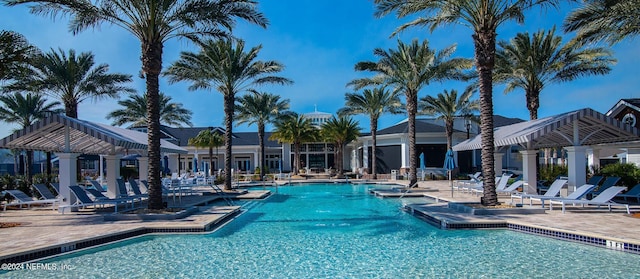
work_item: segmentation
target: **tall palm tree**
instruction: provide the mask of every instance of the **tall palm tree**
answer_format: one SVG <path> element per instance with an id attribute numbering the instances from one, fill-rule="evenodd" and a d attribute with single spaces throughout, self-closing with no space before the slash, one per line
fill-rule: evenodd
<path id="1" fill-rule="evenodd" d="M 198 133 L 197 136 L 188 140 L 188 144 L 192 146 L 208 148 L 208 153 L 210 161 L 210 172 L 213 176 L 215 170 L 213 162 L 213 148 L 216 147 L 216 159 L 217 157 L 217 149 L 224 144 L 224 138 L 217 132 L 210 128 L 210 129 L 203 130 Z"/>
<path id="2" fill-rule="evenodd" d="M 474 113 L 478 113 L 480 105 L 478 100 L 470 100 L 474 91 L 470 86 L 459 96 L 456 90 L 449 91 L 445 90 L 437 95 L 437 97 L 430 96 L 426 96 L 420 99 L 418 106 L 421 114 L 433 116 L 437 116 L 437 119 L 443 120 L 445 124 L 445 132 L 447 139 L 447 149 L 451 149 L 452 145 L 453 127 L 455 119 L 461 117 L 469 120 L 473 118 Z"/>
<path id="3" fill-rule="evenodd" d="M 102 23 L 107 22 L 120 27 L 134 35 L 141 43 L 141 55 L 142 69 L 140 73 L 146 80 L 146 94 L 149 102 L 147 107 L 148 119 L 147 127 L 148 135 L 149 179 L 149 209 L 163 209 L 160 173 L 161 169 L 160 139 L 161 135 L 160 125 L 159 78 L 162 68 L 163 44 L 172 38 L 181 37 L 195 40 L 201 37 L 225 37 L 230 35 L 222 28 L 230 30 L 239 18 L 266 28 L 268 21 L 256 8 L 257 2 L 252 0 L 118 0 L 89 2 L 82 0 L 3 0 L 9 6 L 27 3 L 35 3 L 31 8 L 31 13 L 54 17 L 59 14 L 72 16 L 69 27 L 74 34 L 89 28 L 96 28 Z"/>
<path id="4" fill-rule="evenodd" d="M 506 83 L 505 94 L 519 88 L 524 89 L 526 96 L 526 103 L 532 120 L 538 118 L 537 114 L 540 103 L 540 93 L 547 84 L 570 81 L 583 76 L 608 74 L 611 70 L 610 66 L 616 62 L 611 53 L 608 49 L 597 47 L 585 47 L 574 40 L 562 46 L 562 37 L 554 35 L 555 28 L 547 32 L 539 31 L 530 36 L 528 32 L 518 34 L 510 42 L 502 41 L 498 43 L 499 48 L 496 54 L 496 63 L 494 78 L 497 83 Z"/>
<path id="5" fill-rule="evenodd" d="M 584 0 L 582 6 L 569 14 L 564 22 L 563 27 L 566 32 L 577 32 L 576 40 L 587 42 L 593 42 L 604 41 L 613 44 L 619 42 L 628 37 L 634 37 L 640 35 L 640 0 Z"/>
<path id="6" fill-rule="evenodd" d="M 260 153 L 260 179 L 262 179 L 265 173 L 265 147 L 264 143 L 265 127 L 268 124 L 274 123 L 277 119 L 287 112 L 289 108 L 289 99 L 280 100 L 280 96 L 263 92 L 252 91 L 251 94 L 244 95 L 238 99 L 235 110 L 236 114 L 235 118 L 238 124 L 248 123 L 249 125 L 256 124 L 258 128 L 258 133 Z"/>
<path id="7" fill-rule="evenodd" d="M 141 95 L 131 94 L 128 99 L 118 101 L 118 104 L 123 107 L 111 112 L 105 117 L 108 119 L 114 119 L 111 125 L 116 125 L 120 126 L 125 124 L 130 123 L 134 126 L 143 126 L 148 123 L 147 114 L 147 95 Z M 181 123 L 188 126 L 193 126 L 191 121 L 192 111 L 189 110 L 183 107 L 182 103 L 173 103 L 171 97 L 160 92 L 159 94 L 160 110 L 160 123 L 169 126 L 174 126 L 181 127 Z"/>
<path id="8" fill-rule="evenodd" d="M 234 40 L 208 40 L 198 43 L 201 49 L 200 53 L 182 52 L 179 59 L 170 66 L 165 74 L 171 83 L 182 81 L 191 81 L 192 83 L 188 90 L 215 89 L 224 95 L 225 132 L 225 189 L 231 189 L 232 129 L 236 95 L 250 89 L 254 86 L 271 83 L 280 84 L 288 84 L 292 83 L 289 79 L 273 75 L 283 70 L 284 66 L 276 61 L 260 61 L 256 59 L 262 47 L 258 46 L 252 48 L 245 52 L 245 43 L 241 40 L 234 43 Z"/>
<path id="9" fill-rule="evenodd" d="M 337 176 L 342 178 L 344 174 L 343 157 L 343 152 L 346 145 L 360 136 L 359 128 L 359 124 L 350 117 L 346 116 L 341 116 L 337 119 L 335 116 L 331 118 L 321 126 L 320 133 L 322 137 L 325 141 L 332 142 L 335 144 L 335 152 L 336 154 L 335 159 L 336 167 L 338 172 Z"/>
<path id="10" fill-rule="evenodd" d="M 385 113 L 397 114 L 404 113 L 404 108 L 399 97 L 400 92 L 396 91 L 390 91 L 383 87 L 378 87 L 373 89 L 364 89 L 361 94 L 355 93 L 349 93 L 345 94 L 345 106 L 338 111 L 338 115 L 347 115 L 364 114 L 369 116 L 370 122 L 370 131 L 372 136 L 371 169 L 372 178 L 377 180 L 376 163 L 377 133 L 378 121 L 381 115 Z"/>
<path id="11" fill-rule="evenodd" d="M 13 93 L 15 94 L 0 95 L 0 102 L 3 104 L 0 107 L 0 121 L 17 124 L 21 126 L 21 128 L 25 128 L 31 125 L 36 121 L 45 118 L 48 113 L 62 113 L 62 109 L 56 108 L 61 104 L 58 102 L 53 102 L 47 103 L 47 100 L 43 96 L 35 94 L 28 93 L 24 95 L 20 93 Z M 31 167 L 33 159 L 33 150 L 27 150 L 25 174 L 28 184 L 32 183 Z"/>
<path id="12" fill-rule="evenodd" d="M 18 33 L 12 31 L 0 30 L 0 81 L 12 79 L 15 76 L 22 74 L 28 63 L 28 59 L 38 51 L 36 47 L 30 45 L 24 36 Z"/>
<path id="13" fill-rule="evenodd" d="M 467 76 L 462 71 L 471 67 L 471 60 L 461 58 L 448 59 L 455 52 L 456 46 L 450 46 L 440 51 L 430 48 L 427 39 L 420 44 L 416 38 L 408 45 L 398 40 L 398 49 L 375 49 L 373 54 L 380 58 L 378 62 L 360 62 L 356 64 L 355 69 L 361 71 L 370 71 L 378 74 L 374 78 L 357 79 L 348 83 L 357 89 L 374 84 L 382 84 L 394 87 L 393 91 L 399 91 L 404 93 L 406 101 L 406 108 L 408 116 L 409 160 L 410 158 L 409 179 L 410 185 L 416 184 L 417 180 L 416 172 L 418 159 L 416 152 L 416 142 L 415 119 L 417 111 L 418 93 L 421 89 L 432 82 L 453 79 L 463 79 Z"/>
<path id="14" fill-rule="evenodd" d="M 94 55 L 89 52 L 83 52 L 76 56 L 76 50 L 70 49 L 67 55 L 61 48 L 56 51 L 52 49 L 51 51 L 37 56 L 31 64 L 29 74 L 19 77 L 16 82 L 8 87 L 48 95 L 61 101 L 65 107 L 65 114 L 70 117 L 78 118 L 78 104 L 87 99 L 115 98 L 122 92 L 135 92 L 134 90 L 123 85 L 132 81 L 131 75 L 108 73 L 109 67 L 106 63 L 95 66 Z"/>
<path id="15" fill-rule="evenodd" d="M 309 119 L 296 113 L 290 113 L 277 120 L 275 123 L 275 128 L 270 138 L 271 140 L 276 140 L 280 143 L 288 143 L 293 145 L 294 153 L 294 174 L 298 175 L 300 168 L 300 148 L 303 143 L 316 141 L 319 137 L 319 130 L 313 125 Z"/>
<path id="16" fill-rule="evenodd" d="M 535 6 L 556 6 L 559 1 L 555 0 L 425 0 L 421 1 L 405 0 L 373 0 L 377 6 L 376 16 L 380 17 L 396 11 L 399 18 L 420 13 L 426 14 L 400 26 L 394 33 L 399 32 L 407 28 L 415 26 L 427 26 L 432 31 L 439 27 L 451 24 L 461 24 L 472 29 L 473 33 L 475 67 L 479 77 L 480 107 L 480 127 L 482 147 L 481 154 L 484 189 L 481 201 L 486 205 L 498 205 L 498 200 L 495 188 L 493 117 L 493 83 L 492 78 L 495 61 L 495 55 L 497 35 L 496 31 L 498 27 L 510 21 L 523 22 L 525 11 Z"/>

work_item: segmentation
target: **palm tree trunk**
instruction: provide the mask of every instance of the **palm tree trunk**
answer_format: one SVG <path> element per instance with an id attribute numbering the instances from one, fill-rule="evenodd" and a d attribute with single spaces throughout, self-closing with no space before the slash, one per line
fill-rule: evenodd
<path id="1" fill-rule="evenodd" d="M 209 169 L 210 175 L 211 177 L 214 173 L 213 160 L 213 149 L 210 145 L 209 150 L 210 167 Z"/>
<path id="2" fill-rule="evenodd" d="M 159 83 L 159 77 L 162 67 L 162 57 L 163 45 L 161 41 L 155 42 L 144 42 L 142 45 L 142 68 L 146 76 L 147 118 L 148 148 L 149 168 L 148 178 L 149 186 L 149 192 L 148 209 L 163 209 L 164 205 L 162 201 L 161 172 L 160 164 L 161 160 L 160 147 L 160 135 L 161 137 L 160 124 Z"/>
<path id="3" fill-rule="evenodd" d="M 265 161 L 265 148 L 264 141 L 265 127 L 264 123 L 259 123 L 258 126 L 259 145 L 260 151 L 260 181 L 264 180 L 263 179 L 264 174 L 266 173 L 264 169 Z"/>
<path id="4" fill-rule="evenodd" d="M 376 166 L 376 162 L 377 134 L 377 125 L 378 119 L 373 117 L 370 120 L 370 128 L 372 136 L 372 151 L 370 155 L 371 159 L 371 168 L 370 172 L 372 175 L 372 179 L 376 180 L 377 178 Z"/>
<path id="5" fill-rule="evenodd" d="M 530 120 L 533 120 L 538 119 L 539 99 L 539 95 L 540 91 L 531 89 L 526 91 L 526 97 L 527 107 L 529 111 L 530 115 Z"/>
<path id="6" fill-rule="evenodd" d="M 445 124 L 445 131 L 447 139 L 447 150 L 451 149 L 452 148 L 452 144 L 453 126 L 453 120 L 449 121 L 448 120 Z"/>
<path id="7" fill-rule="evenodd" d="M 77 104 L 76 100 L 66 100 L 64 101 L 65 111 L 65 115 L 71 118 L 77 118 L 78 116 L 78 102 Z"/>
<path id="8" fill-rule="evenodd" d="M 472 36 L 474 41 L 475 49 L 475 61 L 477 70 L 479 75 L 480 93 L 480 128 L 482 148 L 481 153 L 483 176 L 483 197 L 482 201 L 484 205 L 497 205 L 498 201 L 495 187 L 494 152 L 493 115 L 492 90 L 492 73 L 495 61 L 495 55 L 496 35 L 494 31 L 482 30 Z"/>
<path id="9" fill-rule="evenodd" d="M 28 186 L 32 184 L 32 176 L 31 167 L 33 163 L 33 151 L 31 150 L 26 150 L 26 159 L 25 174 L 25 178 Z"/>
<path id="10" fill-rule="evenodd" d="M 344 170 L 342 156 L 343 144 L 341 143 L 336 143 L 336 165 L 338 168 L 338 177 L 343 177 L 344 175 Z"/>
<path id="11" fill-rule="evenodd" d="M 224 190 L 231 190 L 232 186 L 232 177 L 231 173 L 232 163 L 232 127 L 234 111 L 234 103 L 235 99 L 234 94 L 225 91 L 224 96 L 224 100 L 225 126 L 225 181 Z"/>
<path id="12" fill-rule="evenodd" d="M 410 165 L 408 176 L 409 174 L 409 185 L 414 185 L 417 181 L 417 171 L 416 173 L 417 166 L 416 145 L 416 141 L 415 120 L 417 112 L 417 92 L 408 91 L 406 92 L 407 104 L 408 120 L 409 154 Z"/>

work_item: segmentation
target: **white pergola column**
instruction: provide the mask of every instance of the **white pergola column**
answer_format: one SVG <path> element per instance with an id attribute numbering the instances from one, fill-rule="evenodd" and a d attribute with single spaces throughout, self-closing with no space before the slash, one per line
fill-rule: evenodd
<path id="1" fill-rule="evenodd" d="M 120 177 L 120 161 L 121 155 L 108 155 L 104 157 L 106 157 L 107 171 L 107 193 L 112 197 L 118 197 L 120 194 L 119 188 L 118 190 L 116 179 Z"/>
<path id="2" fill-rule="evenodd" d="M 104 180 L 104 155 L 99 155 L 99 160 L 100 160 L 98 165 L 99 167 L 99 183 L 102 184 Z"/>
<path id="3" fill-rule="evenodd" d="M 148 161 L 148 157 L 147 157 L 142 156 L 137 158 L 138 162 L 139 172 L 139 179 L 140 181 L 144 180 L 148 180 L 148 169 L 149 165 Z"/>
<path id="4" fill-rule="evenodd" d="M 406 137 L 402 137 L 401 140 L 401 168 L 409 168 L 410 165 L 409 160 L 409 155 L 408 138 Z"/>
<path id="5" fill-rule="evenodd" d="M 363 168 L 367 169 L 368 171 L 368 173 L 371 173 L 371 170 L 368 170 L 369 168 L 368 159 L 369 161 L 369 156 L 368 147 L 369 149 L 368 141 L 365 140 L 363 143 Z"/>
<path id="6" fill-rule="evenodd" d="M 524 193 L 535 194 L 537 191 L 537 177 L 536 173 L 537 169 L 537 158 L 538 150 L 523 150 L 519 152 L 522 154 L 523 164 L 523 180 L 526 184 L 528 186 L 524 188 Z"/>
<path id="7" fill-rule="evenodd" d="M 503 162 L 504 153 L 502 152 L 494 152 L 494 167 L 495 175 L 498 176 L 502 176 Z"/>
<path id="8" fill-rule="evenodd" d="M 283 149 L 282 154 L 282 170 L 285 171 L 289 171 L 289 173 L 292 169 L 291 158 L 292 153 L 291 148 L 291 144 L 286 143 L 282 145 Z"/>
<path id="9" fill-rule="evenodd" d="M 77 201 L 75 197 L 70 190 L 68 186 L 77 185 L 77 176 L 76 178 L 77 170 L 77 157 L 81 154 L 77 153 L 55 153 L 59 160 L 59 187 L 60 191 L 59 194 L 64 198 L 60 205 L 68 205 L 73 204 Z M 76 210 L 78 208 L 71 208 Z"/>
<path id="10" fill-rule="evenodd" d="M 568 183 L 569 187 L 568 188 L 570 192 L 574 192 L 575 188 L 585 184 L 586 182 L 586 169 L 587 165 L 586 154 L 588 147 L 584 146 L 570 146 L 565 148 L 568 152 L 568 173 L 569 179 Z"/>
<path id="11" fill-rule="evenodd" d="M 594 169 L 598 169 L 600 160 L 600 149 L 595 148 L 594 147 L 588 155 L 588 165 L 594 167 Z"/>
<path id="12" fill-rule="evenodd" d="M 256 149 L 253 153 L 254 162 L 253 165 L 253 170 L 255 174 L 255 169 L 258 167 L 267 167 L 265 166 L 261 166 L 260 159 L 260 154 L 259 149 Z M 264 173 L 264 170 L 262 170 L 260 171 Z"/>

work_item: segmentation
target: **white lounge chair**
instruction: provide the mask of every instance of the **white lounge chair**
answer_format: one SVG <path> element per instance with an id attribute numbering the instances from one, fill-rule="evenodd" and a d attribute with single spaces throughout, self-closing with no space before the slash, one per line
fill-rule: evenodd
<path id="1" fill-rule="evenodd" d="M 627 188 L 625 187 L 613 186 L 606 189 L 597 196 L 590 200 L 559 200 L 555 201 L 550 199 L 550 210 L 553 210 L 553 204 L 562 204 L 562 212 L 565 213 L 566 205 L 571 204 L 575 206 L 579 204 L 583 206 L 586 205 L 596 205 L 599 207 L 605 204 L 611 212 L 612 206 L 623 206 L 626 208 L 627 214 L 630 214 L 630 209 L 628 204 L 622 204 L 616 203 L 611 201 L 615 196 Z"/>
<path id="2" fill-rule="evenodd" d="M 568 200 L 577 200 L 581 199 L 595 188 L 595 185 L 587 184 L 585 184 L 576 189 L 575 191 L 565 197 L 548 197 L 532 198 L 530 199 L 536 200 L 540 200 L 541 202 L 542 207 L 544 207 L 545 200 L 555 201 Z"/>
<path id="3" fill-rule="evenodd" d="M 114 206 L 114 210 L 117 214 L 118 209 L 118 205 L 123 204 L 128 204 L 128 200 L 122 199 L 110 199 L 105 197 L 105 199 L 91 199 L 87 194 L 80 186 L 74 185 L 69 187 L 70 190 L 76 198 L 76 202 L 73 204 L 61 206 L 60 205 L 59 209 L 63 215 L 66 208 L 81 207 L 92 206 L 96 209 L 98 205 L 113 204 Z M 86 190 L 95 192 L 92 194 L 101 195 L 101 192 L 95 189 L 88 189 Z"/>
<path id="4" fill-rule="evenodd" d="M 19 190 L 6 190 L 2 193 L 8 193 L 14 197 L 14 201 L 10 203 L 5 203 L 3 210 L 6 211 L 7 206 L 18 205 L 21 209 L 23 205 L 27 205 L 27 208 L 30 208 L 30 205 L 35 204 L 51 204 L 53 209 L 55 210 L 55 205 L 60 202 L 58 198 L 50 199 L 45 199 L 39 200 L 29 196 L 23 192 Z"/>
<path id="5" fill-rule="evenodd" d="M 556 179 L 552 184 L 544 195 L 530 194 L 520 193 L 512 194 L 511 197 L 511 203 L 513 204 L 514 197 L 515 198 L 519 198 L 521 199 L 520 203 L 522 204 L 523 203 L 525 198 L 529 198 L 530 200 L 530 206 L 532 205 L 532 201 L 531 198 L 547 198 L 554 197 L 558 196 L 563 186 L 567 184 L 568 180 L 564 179 Z"/>
<path id="6" fill-rule="evenodd" d="M 517 181 L 516 181 L 507 187 L 503 189 L 499 190 L 497 188 L 497 194 L 512 194 L 517 193 L 517 189 L 523 185 L 525 181 L 519 180 Z"/>

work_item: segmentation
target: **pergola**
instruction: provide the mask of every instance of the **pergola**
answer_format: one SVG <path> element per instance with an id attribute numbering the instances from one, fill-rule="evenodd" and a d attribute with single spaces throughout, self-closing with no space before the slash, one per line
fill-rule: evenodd
<path id="1" fill-rule="evenodd" d="M 502 146 L 517 145 L 525 149 L 519 152 L 523 155 L 523 171 L 524 181 L 528 184 L 527 193 L 535 193 L 537 181 L 536 173 L 537 163 L 536 156 L 539 148 L 562 147 L 568 151 L 569 187 L 575 187 L 585 184 L 587 163 L 586 156 L 586 150 L 596 145 L 606 145 L 615 143 L 636 141 L 640 140 L 640 134 L 637 128 L 625 124 L 611 117 L 606 116 L 590 108 L 577 110 L 548 117 L 499 127 L 494 130 L 494 145 L 497 151 Z M 481 134 L 473 138 L 460 143 L 453 147 L 454 151 L 481 149 Z M 502 153 L 496 153 L 496 170 L 501 170 L 501 163 Z"/>
<path id="2" fill-rule="evenodd" d="M 77 168 L 76 159 L 81 154 L 87 154 L 106 155 L 107 169 L 108 192 L 114 196 L 119 194 L 116 180 L 120 175 L 119 160 L 122 155 L 132 152 L 139 152 L 142 156 L 138 158 L 141 180 L 145 180 L 148 172 L 147 142 L 148 138 L 147 134 L 131 130 L 55 114 L 35 123 L 0 140 L 0 148 L 27 150 L 36 150 L 53 152 L 58 156 L 60 165 L 60 193 L 64 198 L 63 204 L 71 204 L 75 202 L 75 197 L 69 192 L 69 186 L 77 184 Z M 161 139 L 161 153 L 177 153 L 186 154 L 187 150 Z"/>

